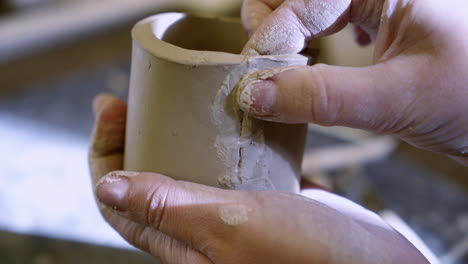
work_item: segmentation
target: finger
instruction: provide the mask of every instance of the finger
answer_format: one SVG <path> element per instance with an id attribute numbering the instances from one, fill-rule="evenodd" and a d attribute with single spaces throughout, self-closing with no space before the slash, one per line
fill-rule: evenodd
<path id="1" fill-rule="evenodd" d="M 344 126 L 388 133 L 397 132 L 411 120 L 404 120 L 406 115 L 405 111 L 410 108 L 411 104 L 415 101 L 417 84 L 405 80 L 411 80 L 420 73 L 414 72 L 419 69 L 416 62 L 409 69 L 406 62 L 398 59 L 368 67 L 359 68 L 339 67 L 320 64 L 308 67 L 292 68 L 284 68 L 284 71 L 270 78 L 264 79 L 258 78 L 263 73 L 257 73 L 244 79 L 239 85 L 239 95 L 238 99 L 240 107 L 254 117 L 274 121 L 289 123 L 314 123 L 325 126 Z"/>
<path id="2" fill-rule="evenodd" d="M 96 183 L 100 177 L 113 170 L 120 170 L 122 166 L 123 151 L 125 131 L 126 109 L 125 103 L 112 95 L 104 94 L 96 97 L 93 103 L 93 108 L 96 118 L 89 150 L 89 163 L 94 182 Z"/>
<path id="3" fill-rule="evenodd" d="M 290 0 L 282 3 L 276 10 L 272 12 L 256 30 L 244 48 L 243 53 L 248 55 L 287 54 L 297 53 L 301 51 L 309 40 L 332 34 L 344 28 L 348 22 L 356 23 L 370 29 L 378 28 L 382 11 L 384 0 L 341 0 L 337 1 L 319 0 Z"/>
<path id="4" fill-rule="evenodd" d="M 116 229 L 121 236 L 131 244 L 140 249 L 149 253 L 158 258 L 165 263 L 173 264 L 182 263 L 207 264 L 212 263 L 208 258 L 190 247 L 186 244 L 168 236 L 153 228 L 145 225 L 138 224 L 120 216 L 113 211 L 107 208 L 103 208 L 102 212 L 107 221 Z"/>
<path id="5" fill-rule="evenodd" d="M 141 224 L 151 226 L 167 235 L 184 242 L 195 249 L 205 252 L 214 245 L 205 243 L 218 239 L 229 237 L 235 228 L 248 220 L 249 214 L 254 212 L 246 192 L 242 197 L 234 192 L 186 182 L 176 181 L 162 175 L 151 173 L 142 173 L 114 172 L 105 176 L 101 182 L 96 186 L 97 195 L 100 201 L 109 206 L 114 207 L 124 216 Z"/>
<path id="6" fill-rule="evenodd" d="M 273 10 L 277 8 L 284 0 L 245 0 L 243 3 L 241 13 L 242 21 L 244 26 L 251 35 L 265 19 L 267 17 L 273 12 Z"/>
<path id="7" fill-rule="evenodd" d="M 124 102 L 114 96 L 106 94 L 103 94 L 96 97 L 93 103 L 93 109 L 96 119 L 89 156 L 92 173 L 95 183 L 102 176 L 111 171 L 121 169 L 122 164 L 126 110 L 126 106 Z M 166 235 L 150 227 L 133 222 L 117 214 L 111 209 L 101 206 L 100 211 L 108 222 L 131 244 L 159 258 L 166 263 L 198 263 L 203 264 L 212 262 L 207 257 L 192 249 L 188 245 Z"/>
<path id="8" fill-rule="evenodd" d="M 166 235 L 186 243 L 206 256 L 215 263 L 257 263 L 259 255 L 276 252 L 275 259 L 277 263 L 309 263 L 312 259 L 319 263 L 325 262 L 344 263 L 350 254 L 357 254 L 356 263 L 361 263 L 365 259 L 358 256 L 367 256 L 368 252 L 384 258 L 385 262 L 395 255 L 400 256 L 410 245 L 396 233 L 389 228 L 374 224 L 375 215 L 358 215 L 357 219 L 345 216 L 334 208 L 340 208 L 340 204 L 347 210 L 352 210 L 338 200 L 331 207 L 298 195 L 283 193 L 248 193 L 222 190 L 190 183 L 175 181 L 161 175 L 146 173 L 130 175 L 120 172 L 108 174 L 97 188 L 101 201 L 120 210 L 120 215 L 144 225 L 148 224 Z M 284 252 L 284 248 L 293 248 L 297 254 Z M 348 247 L 362 242 L 367 247 Z M 296 235 L 308 233 L 303 239 L 297 239 Z M 365 209 L 356 207 L 357 212 Z M 407 257 L 403 255 L 397 262 Z M 390 244 L 392 250 L 388 250 Z"/>

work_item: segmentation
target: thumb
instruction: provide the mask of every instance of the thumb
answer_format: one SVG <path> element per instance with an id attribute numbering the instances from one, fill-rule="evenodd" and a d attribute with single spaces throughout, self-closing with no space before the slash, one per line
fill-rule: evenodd
<path id="1" fill-rule="evenodd" d="M 273 262 L 267 256 L 274 256 L 274 263 L 304 263 L 317 262 L 343 263 L 352 254 L 355 263 L 362 263 L 369 259 L 380 259 L 387 264 L 391 258 L 398 263 L 416 263 L 401 260 L 406 259 L 420 260 L 421 256 L 414 250 L 407 251 L 412 246 L 401 236 L 379 220 L 377 216 L 369 213 L 363 214 L 357 212 L 365 209 L 356 206 L 352 207 L 345 204 L 343 199 L 334 199 L 333 195 L 316 193 L 317 200 L 308 199 L 302 196 L 286 193 L 265 192 L 253 193 L 223 190 L 182 181 L 176 181 L 158 174 L 148 173 L 113 172 L 104 177 L 102 182 L 97 185 L 97 194 L 101 202 L 116 209 L 119 215 L 151 230 L 158 230 L 167 236 L 185 244 L 202 254 L 199 259 L 200 263 L 206 263 L 210 261 L 214 263 L 262 263 Z M 333 200 L 328 207 L 319 200 Z M 364 243 L 363 247 L 348 247 L 357 243 Z M 339 211 L 346 207 L 344 214 Z M 168 244 L 175 242 L 169 239 Z"/>
<path id="2" fill-rule="evenodd" d="M 212 187 L 176 180 L 154 173 L 116 172 L 112 172 L 105 176 L 96 186 L 96 193 L 99 200 L 104 204 L 116 210 L 120 216 L 145 226 L 150 226 L 170 237 L 187 244 L 190 247 L 203 253 L 212 241 L 219 241 L 226 240 L 231 237 L 237 226 L 244 224 L 254 214 L 253 201 L 249 194 L 219 189 Z"/>
<path id="3" fill-rule="evenodd" d="M 291 68 L 283 68 L 281 72 L 271 77 L 265 72 L 260 72 L 246 77 L 239 83 L 238 102 L 242 110 L 257 118 L 286 123 L 313 123 L 324 126 L 346 126 L 374 131 L 391 133 L 400 128 L 396 126 L 405 122 L 398 122 L 406 117 L 404 110 L 414 101 L 415 93 L 413 84 L 403 81 L 414 79 L 415 74 L 413 68 L 402 70 L 406 65 L 402 62 L 388 61 L 377 65 L 359 68 L 341 67 L 319 64 L 307 67 Z"/>

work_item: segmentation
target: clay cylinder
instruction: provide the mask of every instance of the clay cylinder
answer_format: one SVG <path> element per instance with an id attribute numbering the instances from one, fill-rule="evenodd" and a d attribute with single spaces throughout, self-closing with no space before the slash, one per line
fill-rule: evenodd
<path id="1" fill-rule="evenodd" d="M 181 180 L 230 189 L 249 191 L 260 191 L 273 190 L 293 192 L 299 192 L 300 167 L 305 143 L 306 125 L 288 125 L 261 121 L 248 117 L 238 107 L 236 97 L 236 86 L 243 76 L 257 71 L 290 66 L 307 64 L 307 58 L 299 55 L 246 57 L 239 54 L 248 39 L 239 19 L 194 17 L 178 13 L 168 13 L 150 17 L 138 23 L 132 31 L 133 41 L 132 65 L 128 107 L 124 170 L 157 172 Z M 273 72 L 265 71 L 258 78 L 268 78 Z"/>

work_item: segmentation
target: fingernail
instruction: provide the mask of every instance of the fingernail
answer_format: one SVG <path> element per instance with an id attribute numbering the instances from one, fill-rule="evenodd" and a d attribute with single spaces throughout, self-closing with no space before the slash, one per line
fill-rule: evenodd
<path id="1" fill-rule="evenodd" d="M 109 207 L 122 212 L 127 210 L 126 196 L 129 186 L 129 177 L 134 176 L 134 173 L 118 172 L 112 172 L 102 178 L 96 185 L 96 194 L 100 202 Z"/>
<path id="2" fill-rule="evenodd" d="M 278 115 L 276 100 L 277 88 L 275 83 L 271 80 L 256 80 L 248 81 L 243 88 L 241 88 L 238 101 L 240 108 L 244 111 L 254 116 L 259 117 L 273 117 Z"/>

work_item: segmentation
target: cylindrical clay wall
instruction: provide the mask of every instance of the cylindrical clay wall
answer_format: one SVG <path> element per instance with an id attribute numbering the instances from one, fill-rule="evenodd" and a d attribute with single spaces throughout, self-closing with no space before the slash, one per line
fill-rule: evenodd
<path id="1" fill-rule="evenodd" d="M 150 17 L 138 23 L 132 31 L 134 41 L 128 111 L 124 166 L 126 170 L 157 172 L 178 179 L 225 188 L 250 191 L 275 190 L 299 192 L 300 167 L 305 141 L 306 126 L 270 123 L 252 119 L 239 110 L 235 97 L 236 85 L 246 74 L 279 67 L 307 64 L 307 58 L 298 55 L 245 57 L 238 54 L 248 39 L 239 21 L 235 19 L 191 17 L 183 14 L 170 13 Z M 268 70 L 261 77 L 268 78 Z"/>

